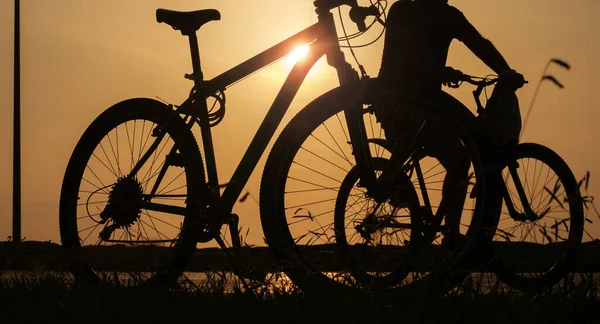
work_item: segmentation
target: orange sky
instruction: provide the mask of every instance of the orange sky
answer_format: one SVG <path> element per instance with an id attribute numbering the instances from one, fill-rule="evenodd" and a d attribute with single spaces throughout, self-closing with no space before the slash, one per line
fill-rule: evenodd
<path id="1" fill-rule="evenodd" d="M 133 0 L 63 0 L 59 2 L 42 0 L 22 0 L 22 127 L 23 235 L 29 240 L 51 240 L 58 243 L 58 207 L 59 191 L 67 161 L 79 137 L 95 116 L 114 103 L 132 97 L 158 97 L 178 104 L 187 96 L 191 83 L 182 76 L 191 71 L 187 39 L 166 25 L 155 23 L 155 10 L 160 7 L 177 10 L 219 9 L 223 20 L 207 24 L 198 34 L 205 76 L 210 78 L 269 47 L 316 21 L 311 0 L 205 0 L 201 1 Z M 592 173 L 590 195 L 600 194 L 596 180 L 599 172 L 600 148 L 596 141 L 600 136 L 599 88 L 600 62 L 597 58 L 600 51 L 599 24 L 600 1 L 527 0 L 479 1 L 451 0 L 484 35 L 494 42 L 512 67 L 524 74 L 532 82 L 518 93 L 523 111 L 529 106 L 533 91 L 547 60 L 552 57 L 564 59 L 572 65 L 571 72 L 555 68 L 550 71 L 567 87 L 560 91 L 550 83 L 543 85 L 523 140 L 542 143 L 558 152 L 571 166 L 578 179 L 588 170 Z M 214 129 L 220 177 L 223 182 L 230 176 L 290 68 L 290 64 L 282 61 L 227 90 L 228 108 L 224 122 Z M 11 234 L 12 146 L 13 1 L 1 1 L 0 9 L 0 140 L 0 241 Z M 307 79 L 286 117 L 285 122 L 308 102 L 337 84 L 335 71 L 320 62 Z M 472 75 L 486 75 L 491 71 L 481 63 L 459 42 L 452 45 L 448 64 Z M 242 226 L 250 228 L 249 244 L 263 244 L 257 204 L 248 200 L 234 209 L 240 214 Z M 377 75 L 383 45 L 381 40 L 368 48 L 355 50 L 370 75 Z M 469 107 L 473 107 L 469 86 L 450 92 Z M 246 188 L 256 197 L 264 158 Z M 596 237 L 600 237 L 600 220 L 594 216 L 587 229 Z M 355 30 L 350 21 L 346 20 L 348 28 Z M 358 1 L 365 6 L 369 1 Z"/>

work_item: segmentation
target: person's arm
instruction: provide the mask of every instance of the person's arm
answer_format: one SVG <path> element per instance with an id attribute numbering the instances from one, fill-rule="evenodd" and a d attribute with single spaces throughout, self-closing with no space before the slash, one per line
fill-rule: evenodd
<path id="1" fill-rule="evenodd" d="M 492 43 L 481 35 L 459 10 L 453 7 L 448 7 L 452 10 L 453 18 L 452 24 L 455 29 L 455 37 L 464 43 L 471 51 L 497 74 L 500 78 L 502 83 L 512 88 L 516 89 L 520 88 L 524 85 L 525 81 L 524 77 L 509 66 L 504 58 Z"/>
<path id="2" fill-rule="evenodd" d="M 504 71 L 511 69 L 507 62 L 489 39 L 484 38 L 459 10 L 453 7 L 450 7 L 452 18 L 451 23 L 453 26 L 455 33 L 455 38 L 462 42 L 480 59 L 498 75 Z"/>

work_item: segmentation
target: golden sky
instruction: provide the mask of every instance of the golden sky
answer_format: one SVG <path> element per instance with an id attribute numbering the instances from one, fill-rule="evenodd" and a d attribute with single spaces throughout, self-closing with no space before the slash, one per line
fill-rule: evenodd
<path id="1" fill-rule="evenodd" d="M 180 0 L 176 1 L 158 0 L 23 0 L 21 5 L 22 55 L 22 175 L 23 236 L 30 240 L 51 240 L 58 243 L 58 204 L 60 187 L 69 156 L 83 131 L 99 113 L 116 102 L 133 97 L 159 97 L 176 105 L 186 98 L 192 84 L 182 76 L 191 71 L 187 39 L 166 25 L 155 23 L 155 9 L 162 8 L 177 10 L 218 9 L 223 19 L 205 25 L 198 34 L 205 77 L 211 78 L 315 22 L 312 0 Z M 600 59 L 599 21 L 600 1 L 523 0 L 450 0 L 503 54 L 511 66 L 525 75 L 530 84 L 518 92 L 523 113 L 529 106 L 534 89 L 549 58 L 560 58 L 572 64 L 571 72 L 554 67 L 550 70 L 566 87 L 562 91 L 549 83 L 543 84 L 523 140 L 541 143 L 553 149 L 568 162 L 578 179 L 591 172 L 590 195 L 600 194 L 596 180 L 600 171 L 600 111 Z M 282 61 L 227 90 L 228 107 L 224 122 L 213 129 L 221 181 L 228 179 L 282 83 L 291 64 Z M 1 241 L 11 234 L 12 152 L 13 1 L 0 1 L 0 235 Z M 289 120 L 299 109 L 322 93 L 336 86 L 336 71 L 320 62 L 306 80 L 285 119 Z M 458 41 L 451 46 L 448 64 L 469 74 L 484 76 L 491 72 Z M 249 244 L 263 244 L 257 204 L 251 199 L 234 208 L 240 214 L 242 226 L 250 228 Z M 382 49 L 382 39 L 372 46 L 355 51 L 370 75 L 377 75 Z M 469 85 L 449 92 L 473 109 Z M 256 197 L 265 155 L 246 188 Z M 600 220 L 593 216 L 594 224 L 585 224 L 594 237 L 600 237 Z M 373 39 L 376 33 L 370 33 L 356 43 Z M 356 31 L 346 16 L 346 28 Z M 367 5 L 369 1 L 359 0 L 360 4 Z"/>

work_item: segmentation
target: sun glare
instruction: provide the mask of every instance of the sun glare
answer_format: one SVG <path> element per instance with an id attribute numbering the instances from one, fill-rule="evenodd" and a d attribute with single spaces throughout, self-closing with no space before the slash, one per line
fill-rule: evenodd
<path id="1" fill-rule="evenodd" d="M 288 63 L 293 64 L 300 60 L 307 54 L 309 50 L 309 46 L 308 45 L 304 45 L 298 47 L 291 52 L 287 58 Z"/>

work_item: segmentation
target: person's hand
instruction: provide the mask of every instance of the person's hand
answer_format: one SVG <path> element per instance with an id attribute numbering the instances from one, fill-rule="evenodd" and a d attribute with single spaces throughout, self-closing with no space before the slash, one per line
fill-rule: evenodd
<path id="1" fill-rule="evenodd" d="M 460 71 L 452 68 L 452 67 L 447 66 L 443 69 L 441 77 L 442 83 L 442 84 L 449 87 L 453 88 L 457 88 L 459 83 L 459 82 L 463 80 L 464 74 Z"/>
<path id="2" fill-rule="evenodd" d="M 516 70 L 508 69 L 510 70 L 505 70 L 500 73 L 499 76 L 499 80 L 500 78 L 499 84 L 502 84 L 507 86 L 515 90 L 521 88 L 526 82 L 523 75 L 515 71 Z"/>

